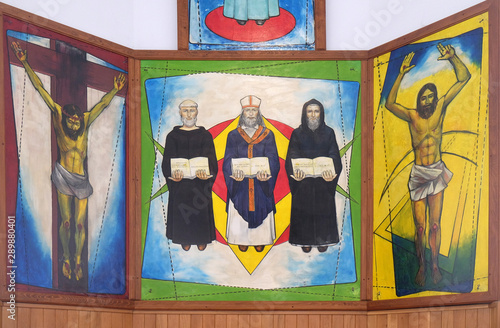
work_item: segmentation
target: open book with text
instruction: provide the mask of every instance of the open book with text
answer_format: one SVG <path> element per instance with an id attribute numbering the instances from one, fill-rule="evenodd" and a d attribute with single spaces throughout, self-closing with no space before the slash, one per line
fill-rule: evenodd
<path id="1" fill-rule="evenodd" d="M 183 178 L 192 179 L 196 178 L 196 171 L 201 169 L 205 170 L 206 174 L 210 175 L 209 163 L 207 157 L 196 157 L 191 159 L 179 158 L 171 158 L 171 176 L 175 170 L 179 170 L 183 172 Z"/>
<path id="2" fill-rule="evenodd" d="M 267 174 L 271 174 L 270 171 L 269 161 L 267 157 L 256 157 L 252 158 L 232 158 L 232 172 L 233 176 L 236 170 L 240 170 L 244 172 L 246 178 L 247 177 L 252 178 L 256 176 L 257 172 L 261 171 L 265 171 Z"/>
<path id="3" fill-rule="evenodd" d="M 323 172 L 326 171 L 331 170 L 333 174 L 336 174 L 335 169 L 332 158 L 326 157 L 317 157 L 313 159 L 301 158 L 291 159 L 293 170 L 295 173 L 295 170 L 299 169 L 303 171 L 307 177 L 321 177 Z"/>

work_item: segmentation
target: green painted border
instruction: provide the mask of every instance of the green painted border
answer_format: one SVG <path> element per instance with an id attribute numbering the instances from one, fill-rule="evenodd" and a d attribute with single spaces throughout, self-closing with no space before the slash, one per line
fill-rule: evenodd
<path id="1" fill-rule="evenodd" d="M 215 72 L 233 74 L 248 74 L 262 76 L 291 77 L 351 81 L 360 83 L 361 91 L 361 61 L 177 61 L 143 60 L 141 64 L 141 143 L 142 175 L 141 197 L 142 201 L 141 268 L 142 272 L 142 257 L 144 250 L 149 208 L 149 201 L 155 161 L 155 150 L 150 138 L 152 134 L 144 85 L 146 80 L 153 78 Z M 146 279 L 141 279 L 142 288 L 141 293 L 141 300 L 227 301 L 360 301 L 360 270 L 361 204 L 361 138 L 356 138 L 353 144 L 351 156 L 360 160 L 351 162 L 349 188 L 351 196 L 357 203 L 351 201 L 351 209 L 357 281 L 353 283 L 332 285 L 264 290 L 191 283 L 175 282 L 175 290 L 173 281 L 165 281 Z M 361 92 L 360 92 L 357 111 L 354 135 L 361 135 Z"/>

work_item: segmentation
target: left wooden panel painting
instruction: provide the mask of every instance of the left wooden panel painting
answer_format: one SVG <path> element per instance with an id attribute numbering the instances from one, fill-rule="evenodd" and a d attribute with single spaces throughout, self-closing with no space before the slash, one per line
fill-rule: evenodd
<path id="1" fill-rule="evenodd" d="M 8 216 L 15 221 L 15 257 L 9 257 L 7 265 L 15 269 L 18 290 L 33 291 L 59 291 L 90 294 L 126 295 L 126 256 L 125 163 L 125 128 L 127 73 L 127 58 L 102 49 L 12 18 L 4 16 L 4 65 L 6 156 L 6 203 Z"/>

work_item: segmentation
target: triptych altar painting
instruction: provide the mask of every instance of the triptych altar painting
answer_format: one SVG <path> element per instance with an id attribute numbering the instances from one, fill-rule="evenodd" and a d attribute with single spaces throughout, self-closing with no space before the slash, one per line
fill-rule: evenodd
<path id="1" fill-rule="evenodd" d="M 361 119 L 364 103 L 362 61 L 346 60 L 140 60 L 140 151 L 127 155 L 126 134 L 134 125 L 127 121 L 128 63 L 130 58 L 4 15 L 5 175 L 7 216 L 15 222 L 15 256 L 8 257 L 10 267 L 16 268 L 17 290 L 128 297 L 127 256 L 130 247 L 140 248 L 140 259 L 135 263 L 140 277 L 140 299 L 150 301 L 360 301 L 362 296 L 361 237 L 367 223 L 361 223 L 362 186 L 361 166 L 369 164 L 361 153 L 362 129 L 373 129 L 373 187 L 372 246 L 362 254 L 372 259 L 372 300 L 489 292 L 489 245 L 489 75 L 488 13 L 484 13 L 414 42 L 373 58 L 373 126 L 362 126 Z M 189 50 L 315 50 L 314 0 L 256 1 L 244 8 L 242 0 L 189 0 Z M 130 161 L 140 161 L 140 218 L 141 240 L 137 245 L 127 244 L 128 224 L 127 177 Z M 327 161 L 322 172 L 306 174 L 297 170 L 306 158 Z M 237 164 L 243 156 L 261 167 L 247 174 Z M 186 159 L 203 163 L 190 173 Z M 199 152 L 195 160 L 188 157 L 192 148 Z"/>

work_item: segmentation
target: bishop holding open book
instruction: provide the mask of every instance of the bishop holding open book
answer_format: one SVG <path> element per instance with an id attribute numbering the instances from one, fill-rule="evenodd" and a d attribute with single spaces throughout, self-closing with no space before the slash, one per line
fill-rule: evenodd
<path id="1" fill-rule="evenodd" d="M 251 95 L 241 99 L 242 110 L 239 120 L 239 127 L 228 134 L 223 166 L 223 171 L 228 193 L 227 205 L 226 209 L 228 216 L 226 237 L 229 244 L 238 245 L 239 251 L 246 252 L 251 245 L 258 252 L 262 252 L 266 245 L 273 244 L 275 237 L 275 226 L 274 215 L 276 211 L 274 196 L 274 190 L 279 170 L 279 159 L 274 136 L 272 131 L 266 128 L 260 111 L 261 101 L 258 97 Z M 258 170 L 255 175 L 246 175 L 243 169 L 238 169 L 233 160 L 239 159 L 258 158 L 267 157 L 269 168 Z"/>

